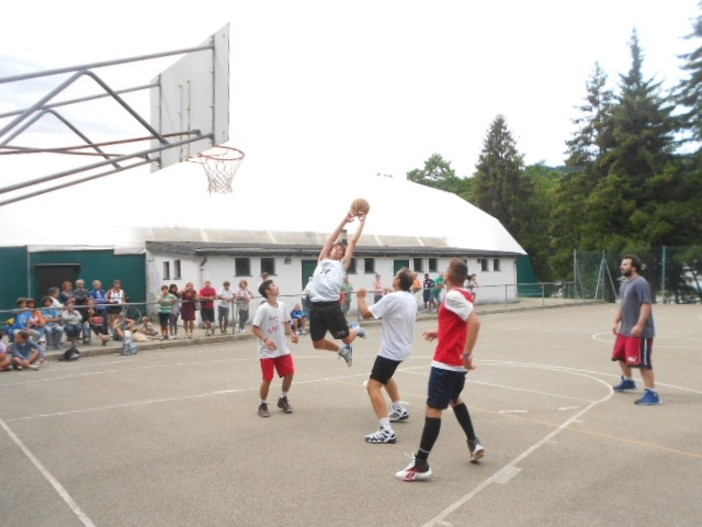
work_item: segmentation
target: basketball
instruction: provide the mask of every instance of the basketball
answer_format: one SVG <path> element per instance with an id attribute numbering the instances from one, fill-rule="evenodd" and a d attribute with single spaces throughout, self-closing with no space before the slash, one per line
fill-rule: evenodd
<path id="1" fill-rule="evenodd" d="M 358 213 L 368 214 L 370 207 L 369 203 L 366 199 L 362 198 L 356 198 L 351 204 L 351 211 Z"/>

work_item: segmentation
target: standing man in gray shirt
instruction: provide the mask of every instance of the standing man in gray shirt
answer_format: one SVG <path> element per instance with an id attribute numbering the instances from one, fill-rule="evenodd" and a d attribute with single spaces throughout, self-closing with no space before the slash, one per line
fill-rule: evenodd
<path id="1" fill-rule="evenodd" d="M 625 255 L 619 268 L 626 280 L 620 285 L 620 304 L 616 314 L 613 329 L 616 338 L 612 360 L 618 361 L 622 372 L 621 384 L 614 386 L 614 390 L 621 392 L 635 389 L 636 385 L 632 377 L 632 368 L 639 368 L 641 373 L 645 389 L 643 397 L 636 400 L 634 404 L 647 405 L 659 405 L 663 401 L 655 389 L 655 382 L 651 358 L 655 333 L 652 311 L 652 299 L 649 283 L 640 275 L 642 263 L 636 255 Z"/>

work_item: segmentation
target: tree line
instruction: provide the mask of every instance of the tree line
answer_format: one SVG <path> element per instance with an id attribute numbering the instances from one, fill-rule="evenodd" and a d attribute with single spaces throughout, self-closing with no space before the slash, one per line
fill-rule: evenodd
<path id="1" fill-rule="evenodd" d="M 574 123 L 574 132 L 567 142 L 563 166 L 551 167 L 540 164 L 526 166 L 503 116 L 497 115 L 488 129 L 473 177 L 458 177 L 448 161 L 438 154 L 431 155 L 422 168 L 407 173 L 408 180 L 457 194 L 497 218 L 526 250 L 540 281 L 559 281 L 572 274 L 572 251 L 605 251 L 618 254 L 630 251 L 650 250 L 663 246 L 687 246 L 686 263 L 699 271 L 702 267 L 702 109 L 702 45 L 681 58 L 684 77 L 674 89 L 664 91 L 659 81 L 643 75 L 644 55 L 635 29 L 630 40 L 631 68 L 613 85 L 597 63 L 586 83 L 586 93 Z M 702 39 L 702 18 L 701 14 L 694 23 L 689 39 Z"/>

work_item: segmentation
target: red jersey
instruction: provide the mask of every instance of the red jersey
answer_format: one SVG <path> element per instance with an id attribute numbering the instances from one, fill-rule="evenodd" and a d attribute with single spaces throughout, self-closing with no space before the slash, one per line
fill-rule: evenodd
<path id="1" fill-rule="evenodd" d="M 468 329 L 468 319 L 472 314 L 474 307 L 472 302 L 473 296 L 469 291 L 462 288 L 454 288 L 448 291 L 438 311 L 438 342 L 433 361 L 455 368 L 464 366 L 464 355 Z"/>
<path id="2" fill-rule="evenodd" d="M 212 287 L 206 287 L 201 288 L 199 292 L 199 297 L 213 297 L 209 300 L 201 300 L 201 307 L 207 309 L 214 309 L 214 298 L 216 298 L 217 294 L 216 290 Z"/>

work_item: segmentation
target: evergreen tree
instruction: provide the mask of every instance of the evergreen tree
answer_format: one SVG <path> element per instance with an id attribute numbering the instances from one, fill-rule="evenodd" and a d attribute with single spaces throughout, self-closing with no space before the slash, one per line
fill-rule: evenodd
<path id="1" fill-rule="evenodd" d="M 676 174 L 671 168 L 675 143 L 673 136 L 675 124 L 671 115 L 673 107 L 660 94 L 660 83 L 644 79 L 642 70 L 643 58 L 637 35 L 634 30 L 630 44 L 632 66 L 628 73 L 620 76 L 620 93 L 610 115 L 605 121 L 606 134 L 611 129 L 612 147 L 600 153 L 597 165 L 605 174 L 588 199 L 587 225 L 583 240 L 588 248 L 620 248 L 625 240 L 636 240 L 648 246 L 664 243 L 660 236 L 654 236 L 642 231 L 640 221 L 634 221 L 641 212 L 652 213 L 651 203 L 670 200 L 675 189 L 661 184 L 661 180 Z"/>
<path id="2" fill-rule="evenodd" d="M 523 178 L 523 156 L 517 152 L 514 140 L 502 115 L 498 115 L 490 125 L 479 159 L 473 189 L 476 206 L 500 220 L 504 227 L 519 241 L 524 230 L 528 229 L 527 224 L 526 203 L 531 193 L 529 185 Z"/>
<path id="3" fill-rule="evenodd" d="M 681 116 L 682 126 L 691 131 L 692 139 L 698 142 L 702 142 L 702 45 L 690 53 L 681 56 L 682 59 L 686 61 L 682 68 L 688 74 L 687 78 L 683 79 L 678 86 L 677 99 L 678 103 L 687 110 Z M 693 25 L 693 32 L 686 38 L 702 38 L 702 16 L 700 14 Z M 702 1 L 699 6 L 702 10 Z"/>

